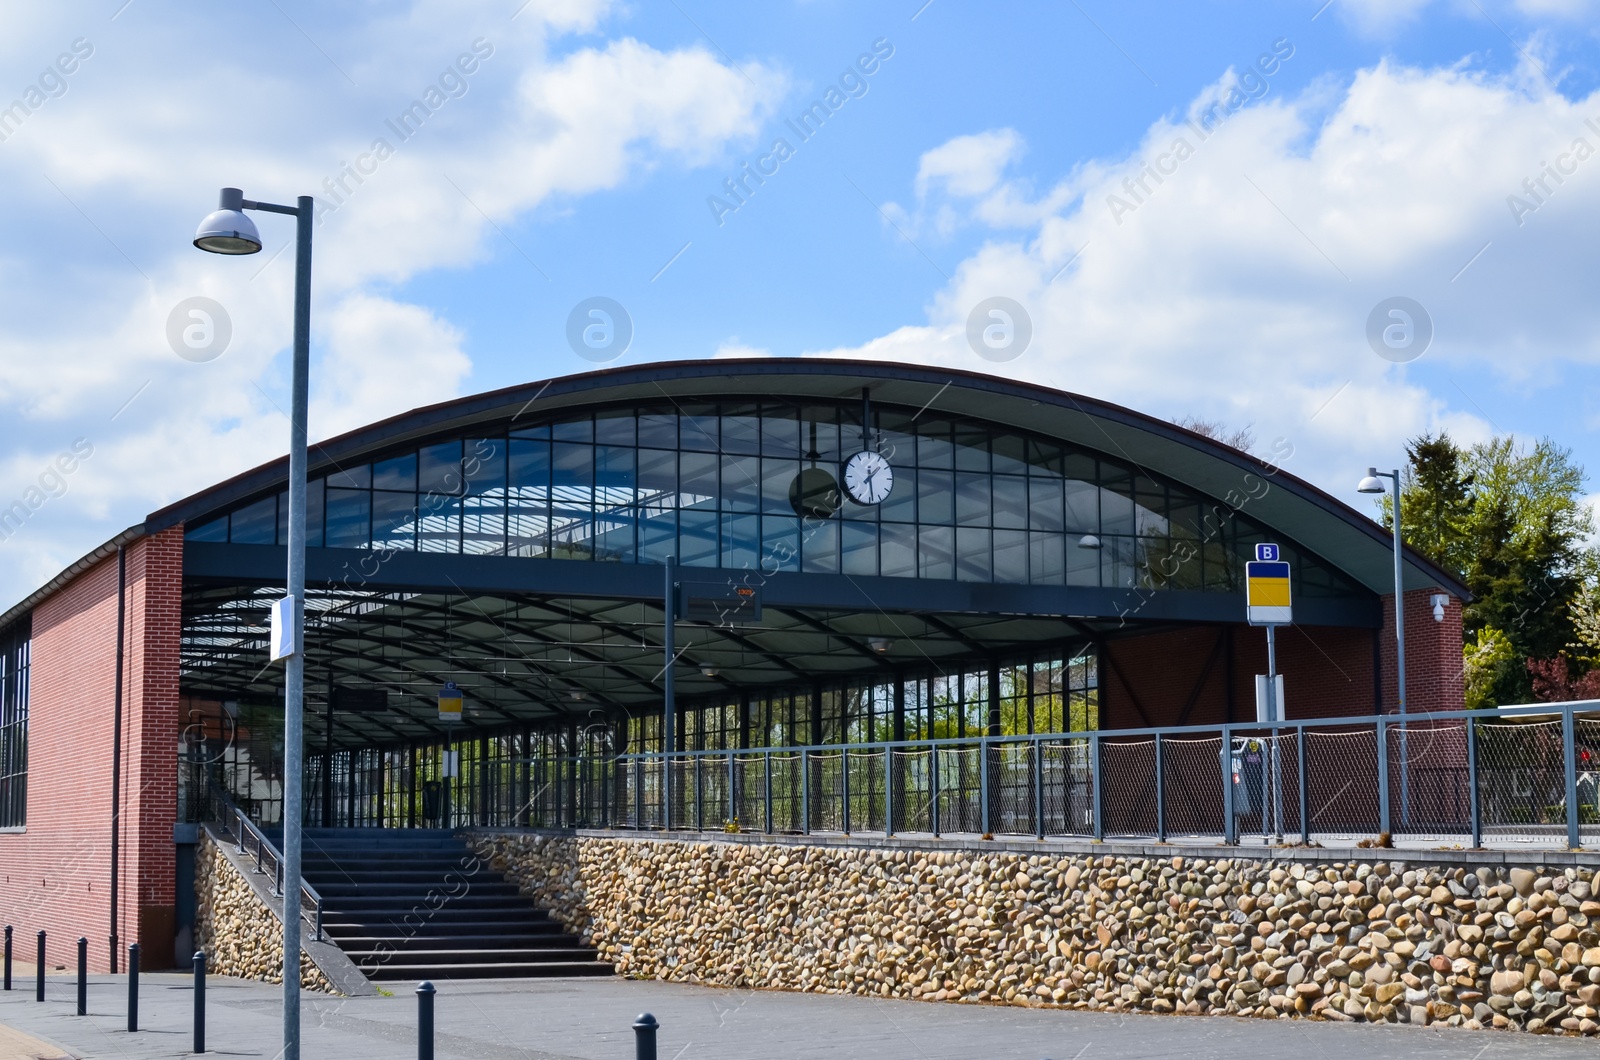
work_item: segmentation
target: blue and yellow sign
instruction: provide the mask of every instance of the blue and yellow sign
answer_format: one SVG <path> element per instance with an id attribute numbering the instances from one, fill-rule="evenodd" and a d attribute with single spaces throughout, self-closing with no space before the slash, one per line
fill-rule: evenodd
<path id="1" fill-rule="evenodd" d="M 457 685 L 453 682 L 447 682 L 438 695 L 438 713 L 440 722 L 453 723 L 462 721 L 463 711 L 463 696 Z"/>
<path id="2" fill-rule="evenodd" d="M 1246 563 L 1247 621 L 1253 625 L 1286 625 L 1292 623 L 1290 568 L 1289 562 L 1276 560 L 1277 546 L 1258 546 L 1257 553 L 1274 556 L 1272 560 L 1260 559 Z"/>

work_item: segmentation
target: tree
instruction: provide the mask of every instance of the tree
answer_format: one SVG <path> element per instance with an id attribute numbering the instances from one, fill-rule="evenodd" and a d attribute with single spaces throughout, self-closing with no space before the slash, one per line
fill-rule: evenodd
<path id="1" fill-rule="evenodd" d="M 1240 428 L 1231 428 L 1218 421 L 1212 421 L 1192 416 L 1184 416 L 1173 420 L 1174 424 L 1213 440 L 1247 453 L 1251 451 L 1255 443 L 1250 424 Z"/>
<path id="2" fill-rule="evenodd" d="M 1600 624 L 1593 619 L 1600 599 L 1596 584 L 1600 566 L 1586 542 L 1593 530 L 1591 513 L 1583 502 L 1584 472 L 1568 451 L 1543 438 L 1529 449 L 1506 436 L 1461 449 L 1445 434 L 1415 438 L 1408 447 L 1409 465 L 1402 482 L 1403 536 L 1407 543 L 1465 582 L 1476 598 L 1463 610 L 1469 697 L 1492 703 L 1523 701 L 1564 688 L 1559 672 L 1576 681 L 1600 662 Z M 1560 660 L 1562 670 L 1527 665 L 1527 661 Z M 1580 629 L 1588 629 L 1594 647 L 1584 648 Z M 1383 504 L 1384 523 L 1392 525 L 1391 505 Z"/>

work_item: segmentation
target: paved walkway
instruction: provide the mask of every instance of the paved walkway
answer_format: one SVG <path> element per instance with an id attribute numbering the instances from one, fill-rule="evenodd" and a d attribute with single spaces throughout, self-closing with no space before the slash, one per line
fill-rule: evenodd
<path id="1" fill-rule="evenodd" d="M 752 1057 L 905 1060 L 1164 1058 L 1232 1060 L 1295 1056 L 1303 1060 L 1479 1060 L 1594 1057 L 1594 1042 L 1520 1034 L 1328 1023 L 1086 1013 L 898 1001 L 761 991 L 736 991 L 614 979 L 445 982 L 436 998 L 437 1056 L 442 1060 L 626 1060 L 634 1055 L 632 1020 L 648 1010 L 661 1022 L 660 1060 L 748 1060 Z M 76 1017 L 72 978 L 49 977 L 46 1004 L 35 1003 L 31 989 L 0 995 L 0 1024 L 52 1046 L 44 1052 L 6 1052 L 20 1038 L 0 1036 L 0 1058 L 71 1055 L 139 1060 L 188 1055 L 192 1014 L 188 976 L 151 974 L 141 980 L 141 1032 L 125 1031 L 125 979 L 92 977 L 88 1017 Z M 394 996 L 344 999 L 307 994 L 303 1014 L 305 1060 L 404 1060 L 415 1055 L 415 999 L 410 984 L 395 984 Z M 208 1043 L 211 1054 L 273 1058 L 280 1042 L 279 990 L 270 985 L 214 978 L 208 985 Z"/>

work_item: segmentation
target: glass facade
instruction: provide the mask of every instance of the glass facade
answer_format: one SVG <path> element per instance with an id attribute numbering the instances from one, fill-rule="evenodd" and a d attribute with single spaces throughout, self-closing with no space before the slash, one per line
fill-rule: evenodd
<path id="1" fill-rule="evenodd" d="M 0 828 L 21 828 L 26 824 L 27 750 L 29 683 L 30 630 L 25 626 L 0 634 Z"/>
<path id="2" fill-rule="evenodd" d="M 650 564 L 675 556 L 683 566 L 1044 585 L 1218 591 L 1240 591 L 1243 565 L 1265 533 L 1226 503 L 1194 495 L 1124 462 L 986 423 L 879 406 L 864 430 L 860 405 L 724 404 L 615 408 L 410 448 L 309 482 L 308 543 L 317 546 Z M 190 527 L 190 540 L 269 545 L 286 541 L 286 494 L 249 503 Z M 893 488 L 880 504 L 857 504 L 841 486 L 843 463 L 863 448 L 882 453 L 893 472 Z M 1355 585 L 1321 561 L 1285 544 L 1301 597 L 1356 593 Z"/>

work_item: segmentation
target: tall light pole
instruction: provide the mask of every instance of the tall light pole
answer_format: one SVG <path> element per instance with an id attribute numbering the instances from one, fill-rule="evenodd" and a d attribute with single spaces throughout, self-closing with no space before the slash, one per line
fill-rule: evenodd
<path id="1" fill-rule="evenodd" d="M 283 855 L 283 1042 L 280 1060 L 300 1060 L 301 867 L 302 821 L 305 551 L 306 543 L 307 423 L 313 197 L 301 195 L 293 207 L 244 199 L 240 188 L 222 188 L 218 209 L 201 221 L 193 245 L 208 252 L 229 255 L 255 254 L 263 248 L 259 236 L 245 209 L 295 216 L 297 225 L 288 493 L 287 594 L 292 615 L 292 652 L 287 656 L 285 676 Z"/>
<path id="2" fill-rule="evenodd" d="M 1381 479 L 1391 479 L 1393 503 L 1394 602 L 1397 654 L 1397 689 L 1398 713 L 1404 716 L 1407 711 L 1405 676 L 1404 594 L 1402 577 L 1401 480 L 1399 468 L 1389 472 L 1380 472 L 1374 467 L 1369 467 L 1367 474 L 1358 484 L 1357 491 L 1364 494 L 1381 494 L 1387 491 Z M 1401 754 L 1402 821 L 1409 824 L 1409 768 L 1406 753 L 1406 730 L 1402 720 L 1400 732 Z"/>

